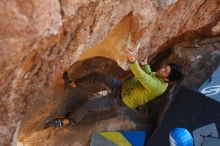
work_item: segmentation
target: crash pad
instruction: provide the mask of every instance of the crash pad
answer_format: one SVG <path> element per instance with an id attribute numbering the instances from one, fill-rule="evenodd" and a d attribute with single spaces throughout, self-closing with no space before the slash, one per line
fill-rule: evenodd
<path id="1" fill-rule="evenodd" d="M 138 130 L 136 131 L 131 131 L 113 132 L 106 132 L 94 133 L 93 132 L 91 141 L 90 146 L 144 146 L 146 137 L 146 132 L 144 131 Z"/>
<path id="2" fill-rule="evenodd" d="M 208 97 L 213 99 L 219 102 L 220 102 L 220 65 L 214 72 L 202 85 L 199 89 L 199 91 L 203 94 L 204 94 Z"/>
<path id="3" fill-rule="evenodd" d="M 217 126 L 214 129 L 212 125 L 211 131 L 213 129 L 219 133 L 220 129 L 220 103 L 212 99 L 208 98 L 203 94 L 192 89 L 187 88 L 185 87 L 181 87 L 178 91 L 174 98 L 172 103 L 164 118 L 154 132 L 147 142 L 147 146 L 170 146 L 169 138 L 169 134 L 172 129 L 177 128 L 184 128 L 186 129 L 192 134 L 193 131 L 205 126 L 208 125 L 208 126 L 213 123 Z M 201 131 L 197 133 L 197 136 L 200 136 L 199 140 L 203 139 L 208 136 L 212 136 L 212 133 L 206 133 L 205 130 L 199 130 Z M 196 141 L 195 140 L 194 138 L 194 143 L 200 143 Z"/>
<path id="4" fill-rule="evenodd" d="M 103 146 L 103 144 L 106 146 L 117 146 L 117 145 L 113 143 L 98 133 L 94 133 L 93 132 L 91 141 L 90 146 Z"/>
<path id="5" fill-rule="evenodd" d="M 100 135 L 101 135 L 110 141 L 119 146 L 132 146 L 120 132 L 101 132 Z"/>
<path id="6" fill-rule="evenodd" d="M 144 146 L 146 136 L 146 132 L 144 131 L 123 131 L 125 132 L 121 132 L 121 133 L 129 142 L 132 146 Z"/>
<path id="7" fill-rule="evenodd" d="M 216 138 L 208 137 L 206 137 L 203 142 L 202 146 L 220 146 L 220 139 Z"/>

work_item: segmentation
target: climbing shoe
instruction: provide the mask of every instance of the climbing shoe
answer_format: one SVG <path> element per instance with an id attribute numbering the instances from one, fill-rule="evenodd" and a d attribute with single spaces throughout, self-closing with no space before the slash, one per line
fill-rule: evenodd
<path id="1" fill-rule="evenodd" d="M 57 119 L 53 119 L 49 121 L 46 125 L 48 125 L 45 127 L 50 127 L 50 126 L 55 128 L 60 127 L 64 127 L 65 126 L 64 123 L 64 118 L 55 118 Z"/>

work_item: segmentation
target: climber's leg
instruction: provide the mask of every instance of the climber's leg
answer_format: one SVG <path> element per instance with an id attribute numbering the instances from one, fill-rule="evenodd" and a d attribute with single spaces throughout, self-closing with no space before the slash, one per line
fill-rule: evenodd
<path id="1" fill-rule="evenodd" d="M 119 108 L 124 106 L 121 101 L 121 86 L 119 83 L 117 87 L 116 85 L 115 87 L 110 94 L 107 95 L 102 97 L 90 100 L 86 102 L 81 106 L 69 115 L 70 120 L 71 119 L 74 119 L 76 123 L 90 123 L 96 121 L 110 118 L 117 115 L 120 110 L 121 109 Z"/>
<path id="2" fill-rule="evenodd" d="M 104 85 L 111 90 L 116 86 L 122 82 L 116 79 L 111 76 L 96 72 L 94 73 L 93 73 L 87 76 L 76 80 L 75 83 L 76 87 L 82 87 L 89 86 L 97 84 L 101 84 Z"/>
<path id="3" fill-rule="evenodd" d="M 86 102 L 73 112 L 69 115 L 69 119 L 73 119 L 77 122 L 75 123 L 87 123 L 104 119 L 114 116 L 117 114 L 117 105 L 113 98 L 109 97 L 112 95 L 110 94 L 96 99 L 93 99 Z"/>

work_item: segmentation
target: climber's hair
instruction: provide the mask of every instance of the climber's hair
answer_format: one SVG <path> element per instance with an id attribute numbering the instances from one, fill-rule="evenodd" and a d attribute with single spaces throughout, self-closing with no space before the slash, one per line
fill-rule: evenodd
<path id="1" fill-rule="evenodd" d="M 168 77 L 169 81 L 176 81 L 182 79 L 184 76 L 182 72 L 181 73 L 181 69 L 179 65 L 171 63 L 170 65 L 169 63 L 169 65 L 171 69 L 171 71 Z"/>

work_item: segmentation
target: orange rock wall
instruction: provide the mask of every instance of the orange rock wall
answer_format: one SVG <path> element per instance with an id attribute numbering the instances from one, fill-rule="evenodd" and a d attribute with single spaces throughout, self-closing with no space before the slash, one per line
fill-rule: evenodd
<path id="1" fill-rule="evenodd" d="M 117 62 L 120 67 L 127 69 L 126 59 L 124 53 L 124 49 L 129 32 L 131 33 L 133 43 L 140 39 L 141 35 L 144 34 L 142 46 L 144 48 L 142 57 L 153 56 L 157 52 L 176 43 L 186 40 L 191 40 L 202 37 L 215 35 L 219 34 L 220 0 L 117 0 L 107 0 L 103 1 L 97 0 L 37 0 L 17 0 L 13 1 L 5 0 L 0 0 L 0 67 L 1 71 L 0 78 L 0 120 L 0 145 L 11 145 L 16 142 L 17 135 L 20 124 L 24 123 L 24 116 L 34 113 L 37 120 L 33 122 L 29 121 L 25 123 L 26 127 L 30 127 L 32 132 L 39 130 L 43 125 L 42 121 L 48 118 L 52 112 L 56 110 L 65 100 L 68 97 L 62 87 L 63 86 L 62 73 L 73 65 L 77 61 L 96 56 L 100 56 L 107 57 Z"/>

